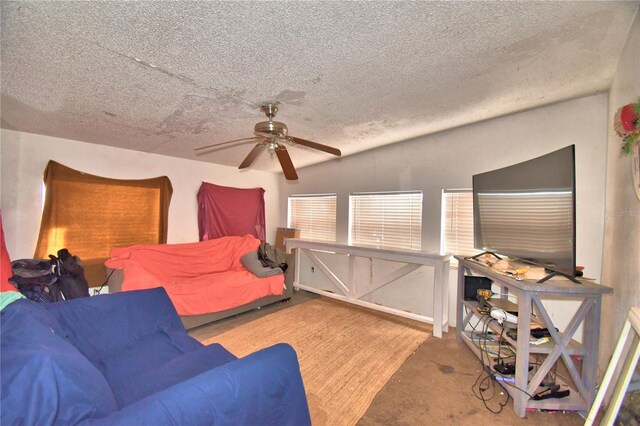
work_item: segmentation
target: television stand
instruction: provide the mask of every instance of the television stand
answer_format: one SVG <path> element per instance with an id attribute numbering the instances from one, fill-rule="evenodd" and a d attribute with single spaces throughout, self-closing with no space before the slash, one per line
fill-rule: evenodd
<path id="1" fill-rule="evenodd" d="M 488 316 L 477 313 L 478 302 L 464 300 L 464 289 L 465 275 L 484 276 L 493 280 L 504 300 L 513 295 L 517 298 L 519 311 L 517 324 L 510 325 L 517 330 L 516 340 L 506 333 L 502 334 L 503 339 L 516 355 L 513 387 L 498 381 L 513 399 L 514 412 L 520 417 L 525 417 L 528 409 L 576 411 L 586 414 L 595 398 L 602 294 L 613 293 L 611 288 L 586 281 L 579 286 L 567 279 L 555 280 L 541 284 L 533 280 L 520 280 L 504 275 L 477 262 L 460 256 L 454 256 L 459 261 L 456 321 L 457 340 L 466 344 L 489 368 L 493 367 L 474 337 L 472 327 L 483 330 L 485 326 L 496 335 L 501 335 L 502 326 Z M 557 384 L 572 388 L 568 398 L 535 400 L 530 397 L 543 390 L 541 383 L 561 358 L 569 373 L 567 379 L 557 377 Z M 564 329 L 559 332 L 543 304 L 542 299 L 566 300 L 579 301 L 580 305 Z M 549 331 L 551 341 L 538 345 L 530 344 L 531 324 L 533 318 Z M 583 329 L 582 343 L 572 338 L 581 324 Z M 529 373 L 529 366 L 535 357 L 545 359 Z M 574 358 L 581 358 L 581 363 L 574 362 Z"/>

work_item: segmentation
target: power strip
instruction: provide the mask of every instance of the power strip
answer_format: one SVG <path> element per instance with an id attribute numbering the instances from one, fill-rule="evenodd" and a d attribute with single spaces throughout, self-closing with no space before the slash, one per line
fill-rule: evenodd
<path id="1" fill-rule="evenodd" d="M 512 323 L 517 324 L 517 316 L 514 315 L 509 313 L 502 309 L 496 308 L 492 308 L 490 312 L 491 317 L 495 319 L 501 324 L 506 321 Z"/>

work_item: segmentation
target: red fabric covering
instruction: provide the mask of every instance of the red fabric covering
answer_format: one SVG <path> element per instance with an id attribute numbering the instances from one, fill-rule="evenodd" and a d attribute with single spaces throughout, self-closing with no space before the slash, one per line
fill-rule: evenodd
<path id="1" fill-rule="evenodd" d="M 198 206 L 198 221 L 200 241 L 210 240 L 227 236 L 242 236 L 247 234 L 252 235 L 260 240 L 265 242 L 265 213 L 264 194 L 265 190 L 261 188 L 245 189 L 221 186 L 209 183 L 203 182 L 197 194 Z"/>
<path id="2" fill-rule="evenodd" d="M 11 291 L 17 291 L 16 287 L 11 284 L 8 280 L 13 275 L 12 273 L 10 257 L 6 248 L 3 229 L 2 226 L 2 222 L 1 211 L 0 213 L 0 273 L 1 277 L 0 286 L 0 292 Z"/>
<path id="3" fill-rule="evenodd" d="M 110 259 L 104 263 L 108 268 L 125 270 L 122 291 L 152 288 L 161 286 L 165 288 L 179 315 L 196 315 L 221 311 L 239 306 L 269 295 L 281 295 L 284 289 L 284 274 L 260 279 L 244 268 L 239 260 L 241 256 L 258 248 L 261 241 L 250 235 L 246 235 L 242 237 L 233 236 L 195 243 L 152 245 L 139 245 L 123 248 L 115 248 L 110 251 Z"/>

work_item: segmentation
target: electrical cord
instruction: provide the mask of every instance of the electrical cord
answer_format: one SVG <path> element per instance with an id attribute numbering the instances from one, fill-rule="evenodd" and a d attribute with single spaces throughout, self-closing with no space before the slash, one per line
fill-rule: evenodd
<path id="1" fill-rule="evenodd" d="M 500 383 L 515 389 L 525 394 L 531 398 L 534 396 L 530 394 L 525 390 L 517 386 L 513 383 L 511 383 L 507 381 L 501 380 L 497 380 L 501 382 Z M 506 378 L 511 378 L 511 376 L 502 374 L 496 371 L 492 370 L 492 374 L 494 378 L 498 376 Z"/>
<path id="2" fill-rule="evenodd" d="M 113 269 L 109 274 L 106 279 L 98 289 L 99 290 L 94 290 L 94 295 L 99 295 L 104 286 L 108 283 L 109 279 L 115 271 L 115 269 Z"/>
<path id="3" fill-rule="evenodd" d="M 501 374 L 490 367 L 492 360 L 490 354 L 496 354 L 496 363 L 502 363 L 505 359 L 514 358 L 509 356 L 504 356 L 503 351 L 505 327 L 501 324 L 501 331 L 497 341 L 498 345 L 497 353 L 488 349 L 487 345 L 491 323 L 497 321 L 488 314 L 483 314 L 478 319 L 474 326 L 470 321 L 467 324 L 471 327 L 470 340 L 480 351 L 480 362 L 482 368 L 474 383 L 471 388 L 472 392 L 476 398 L 482 401 L 486 409 L 495 414 L 499 414 L 508 403 L 510 398 L 509 392 L 506 392 L 506 400 L 498 402 L 498 408 L 492 408 L 489 404 L 497 395 L 496 387 L 496 382 L 500 382 L 501 385 L 508 386 L 524 393 L 531 398 L 532 396 L 525 390 L 520 388 L 514 384 L 504 380 L 500 380 L 496 377 L 512 378 L 510 376 Z M 478 326 L 482 324 L 481 332 L 478 332 Z M 477 342 L 473 337 L 477 335 Z M 464 312 L 468 312 L 466 306 Z"/>
<path id="4" fill-rule="evenodd" d="M 491 381 L 492 374 L 487 366 L 490 362 L 489 352 L 487 346 L 490 323 L 495 320 L 489 315 L 485 314 L 480 316 L 475 325 L 469 323 L 473 331 L 470 334 L 471 341 L 480 351 L 480 361 L 482 368 L 474 383 L 471 388 L 472 392 L 476 398 L 482 401 L 486 409 L 492 413 L 497 414 L 501 412 L 504 406 L 508 405 L 509 395 L 507 392 L 507 399 L 503 402 L 499 402 L 499 408 L 495 409 L 489 406 L 489 402 L 496 397 L 495 381 Z M 483 324 L 482 330 L 478 333 L 478 325 Z M 477 344 L 474 339 L 474 335 L 478 336 Z M 485 355 L 488 357 L 485 364 Z M 491 394 L 486 393 L 491 390 Z M 487 375 L 483 376 L 486 371 Z"/>
<path id="5" fill-rule="evenodd" d="M 487 318 L 484 322 L 483 332 L 479 340 L 484 338 L 484 349 L 480 345 L 480 361 L 482 368 L 471 389 L 475 397 L 483 402 L 483 404 L 487 410 L 495 414 L 499 414 L 508 403 L 510 396 L 508 392 L 505 392 L 507 399 L 502 402 L 498 401 L 498 408 L 495 409 L 489 406 L 489 402 L 493 400 L 497 396 L 496 385 L 496 381 L 491 379 L 494 377 L 491 370 L 488 366 L 491 362 L 490 357 L 486 349 L 487 336 L 489 329 L 490 323 L 496 320 L 487 315 L 482 315 Z M 486 364 L 484 358 L 487 355 Z M 482 321 L 482 316 L 478 321 Z M 490 390 L 491 394 L 487 394 Z M 498 351 L 500 353 L 500 347 Z"/>

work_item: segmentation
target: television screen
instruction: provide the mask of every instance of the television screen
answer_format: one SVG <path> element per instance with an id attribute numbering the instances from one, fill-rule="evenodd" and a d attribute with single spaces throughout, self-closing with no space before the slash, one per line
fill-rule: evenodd
<path id="1" fill-rule="evenodd" d="M 536 264 L 544 266 L 548 269 L 571 277 L 575 275 L 575 147 L 572 145 L 557 151 L 511 166 L 473 176 L 474 242 L 477 249 L 520 259 Z"/>

